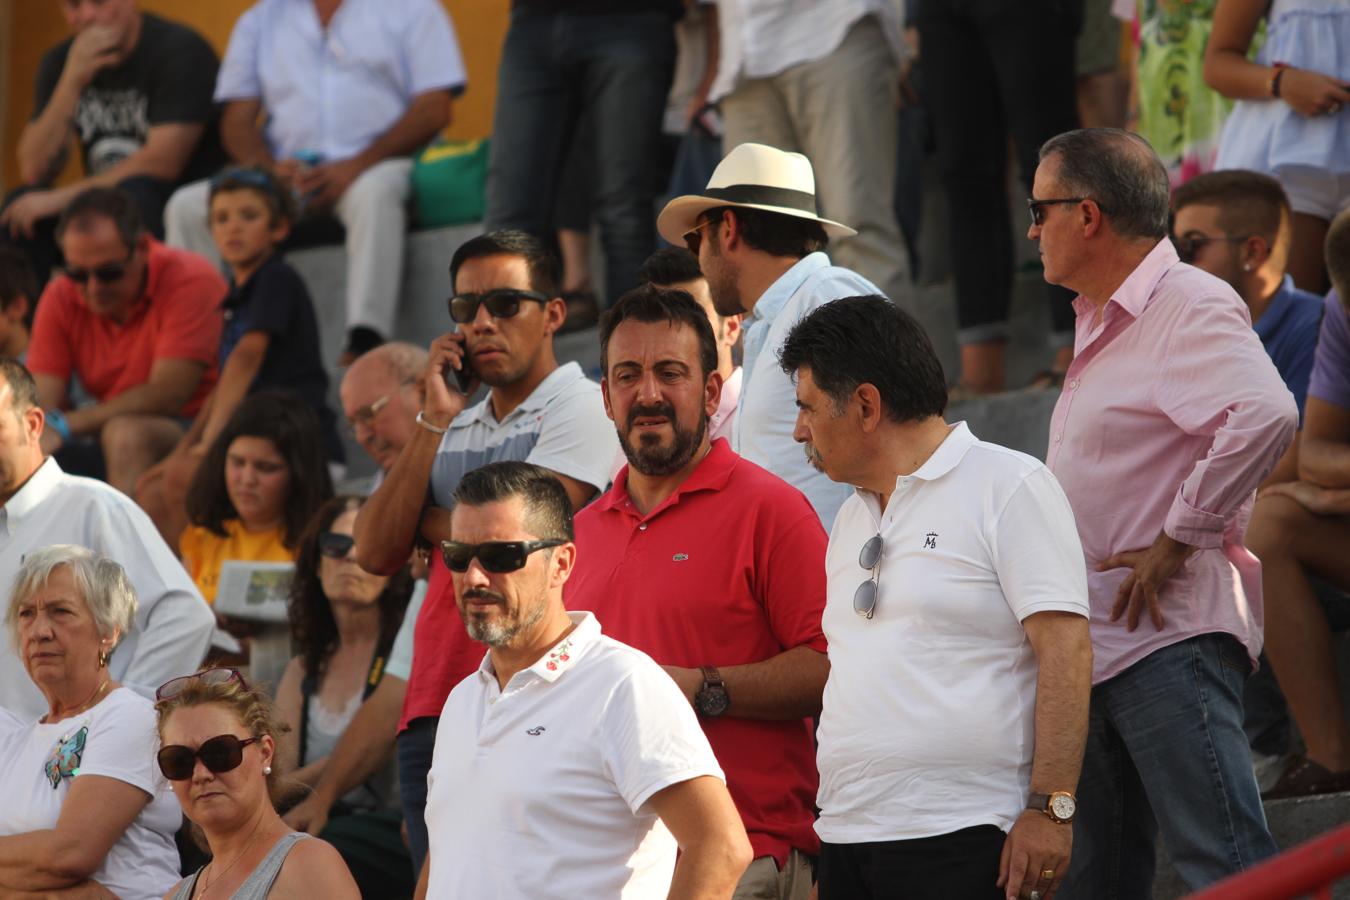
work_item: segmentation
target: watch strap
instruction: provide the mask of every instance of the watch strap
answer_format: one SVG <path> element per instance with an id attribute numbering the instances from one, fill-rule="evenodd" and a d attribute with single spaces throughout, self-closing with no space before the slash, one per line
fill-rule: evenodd
<path id="1" fill-rule="evenodd" d="M 717 668 L 712 666 L 700 666 L 700 671 L 703 677 L 703 688 L 716 687 L 723 687 L 723 680 Z"/>

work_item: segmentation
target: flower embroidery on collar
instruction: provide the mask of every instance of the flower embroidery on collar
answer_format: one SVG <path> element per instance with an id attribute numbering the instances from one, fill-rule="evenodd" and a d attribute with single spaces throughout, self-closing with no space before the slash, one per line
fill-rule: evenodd
<path id="1" fill-rule="evenodd" d="M 559 667 L 559 662 L 566 663 L 570 658 L 570 651 L 573 640 L 569 637 L 556 646 L 548 655 L 545 667 L 550 671 L 557 671 Z"/>

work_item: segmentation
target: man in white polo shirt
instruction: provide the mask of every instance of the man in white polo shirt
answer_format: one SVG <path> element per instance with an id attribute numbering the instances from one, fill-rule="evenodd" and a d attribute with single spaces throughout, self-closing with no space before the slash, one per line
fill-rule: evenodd
<path id="1" fill-rule="evenodd" d="M 1086 735 L 1091 672 L 1086 576 L 1069 502 L 1045 466 L 1029 456 L 977 440 L 966 425 L 944 422 L 947 393 L 941 365 L 920 325 L 882 296 L 840 299 L 816 309 L 792 330 L 782 348 L 781 368 L 797 377 L 797 436 L 814 466 L 855 489 L 835 520 L 827 553 L 827 600 L 823 620 L 831 664 L 818 737 L 820 900 L 887 898 L 903 883 L 906 898 L 1045 898 L 1053 894 L 1069 863 L 1076 788 Z"/>
<path id="2" fill-rule="evenodd" d="M 750 845 L 710 747 L 689 704 L 671 678 L 646 655 L 603 635 L 592 613 L 566 611 L 561 596 L 576 559 L 570 502 L 559 481 L 547 470 L 522 462 L 491 463 L 462 477 L 456 490 L 452 526 L 455 539 L 440 546 L 452 574 L 456 602 L 469 636 L 490 648 L 477 671 L 453 689 L 442 710 L 428 783 L 427 820 L 430 848 L 416 898 L 665 898 L 671 896 L 729 899 L 751 856 Z"/>
<path id="3" fill-rule="evenodd" d="M 793 386 L 777 365 L 777 352 L 789 329 L 812 309 L 839 297 L 881 293 L 874 284 L 851 270 L 833 265 L 824 251 L 830 239 L 854 235 L 854 229 L 817 215 L 814 172 L 806 156 L 748 142 L 735 148 L 719 163 L 702 195 L 677 197 L 669 202 L 658 217 L 658 232 L 673 245 L 683 241 L 697 259 L 708 284 L 714 308 L 722 316 L 745 314 L 743 380 L 732 444 L 738 455 L 775 474 L 804 493 L 828 530 L 848 493 L 847 486 L 837 484 L 807 464 L 793 441 Z"/>

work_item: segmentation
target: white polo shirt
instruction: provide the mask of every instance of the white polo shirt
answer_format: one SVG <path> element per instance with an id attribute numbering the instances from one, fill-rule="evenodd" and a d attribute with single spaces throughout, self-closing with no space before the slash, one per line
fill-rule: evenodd
<path id="1" fill-rule="evenodd" d="M 655 792 L 705 774 L 725 780 L 693 711 L 673 680 L 647 655 L 601 634 L 600 623 L 590 612 L 568 613 L 577 627 L 532 666 L 514 675 L 502 692 L 489 658 L 449 694 L 438 724 L 426 808 L 429 843 L 429 898 L 665 898 L 670 888 L 676 857 L 676 841 L 646 802 Z"/>
<path id="2" fill-rule="evenodd" d="M 844 504 L 834 524 L 827 553 L 827 603 L 823 618 L 831 668 L 824 694 L 817 760 L 820 774 L 818 835 L 826 841 L 840 844 L 930 837 L 988 823 L 1007 831 L 1026 805 L 1033 751 L 1037 660 L 1020 622 L 1034 613 L 1059 610 L 1088 616 L 1085 564 L 1071 509 L 1061 488 L 1044 464 L 1024 454 L 978 440 L 961 422 L 917 472 L 900 478 L 883 514 L 875 496 L 858 491 Z M 871 621 L 854 613 L 852 602 L 857 586 L 871 575 L 858 564 L 862 545 L 879 532 L 883 541 L 877 602 Z"/>

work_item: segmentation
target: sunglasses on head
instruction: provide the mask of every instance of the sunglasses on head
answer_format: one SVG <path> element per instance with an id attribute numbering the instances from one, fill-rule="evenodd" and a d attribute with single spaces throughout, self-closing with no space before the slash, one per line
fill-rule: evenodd
<path id="1" fill-rule="evenodd" d="M 167 779 L 173 781 L 189 780 L 192 776 L 198 758 L 211 773 L 220 774 L 237 769 L 243 761 L 243 748 L 258 741 L 257 737 L 242 739 L 232 734 L 223 734 L 203 742 L 195 751 L 184 745 L 170 745 L 161 748 L 156 756 L 160 770 Z"/>
<path id="2" fill-rule="evenodd" d="M 123 278 L 135 252 L 134 247 L 122 263 L 109 263 L 90 269 L 67 266 L 63 268 L 64 274 L 77 284 L 83 285 L 87 283 L 91 277 L 102 283 L 113 283 Z"/>
<path id="3" fill-rule="evenodd" d="M 522 300 L 528 300 L 545 305 L 552 298 L 540 292 L 507 288 L 502 288 L 479 294 L 468 293 L 452 296 L 448 302 L 450 318 L 457 324 L 466 324 L 473 322 L 476 317 L 480 305 L 484 305 L 493 318 L 511 318 L 518 314 Z"/>
<path id="4" fill-rule="evenodd" d="M 442 557 L 447 567 L 454 572 L 465 572 L 476 556 L 485 571 L 496 573 L 505 573 L 518 570 L 524 566 L 529 555 L 539 550 L 562 545 L 564 540 L 553 539 L 534 541 L 498 541 L 475 544 L 444 540 L 441 544 Z"/>
<path id="5" fill-rule="evenodd" d="M 174 699 L 193 683 L 198 682 L 208 685 L 224 684 L 234 682 L 239 684 L 241 688 L 247 690 L 247 684 L 239 671 L 233 668 L 211 668 L 200 672 L 171 679 L 160 686 L 156 691 L 155 698 L 157 702 Z"/>
<path id="6" fill-rule="evenodd" d="M 317 540 L 318 551 L 322 556 L 332 559 L 341 560 L 346 558 L 354 545 L 354 539 L 352 535 L 338 533 L 330 531 L 324 531 L 319 534 Z"/>

